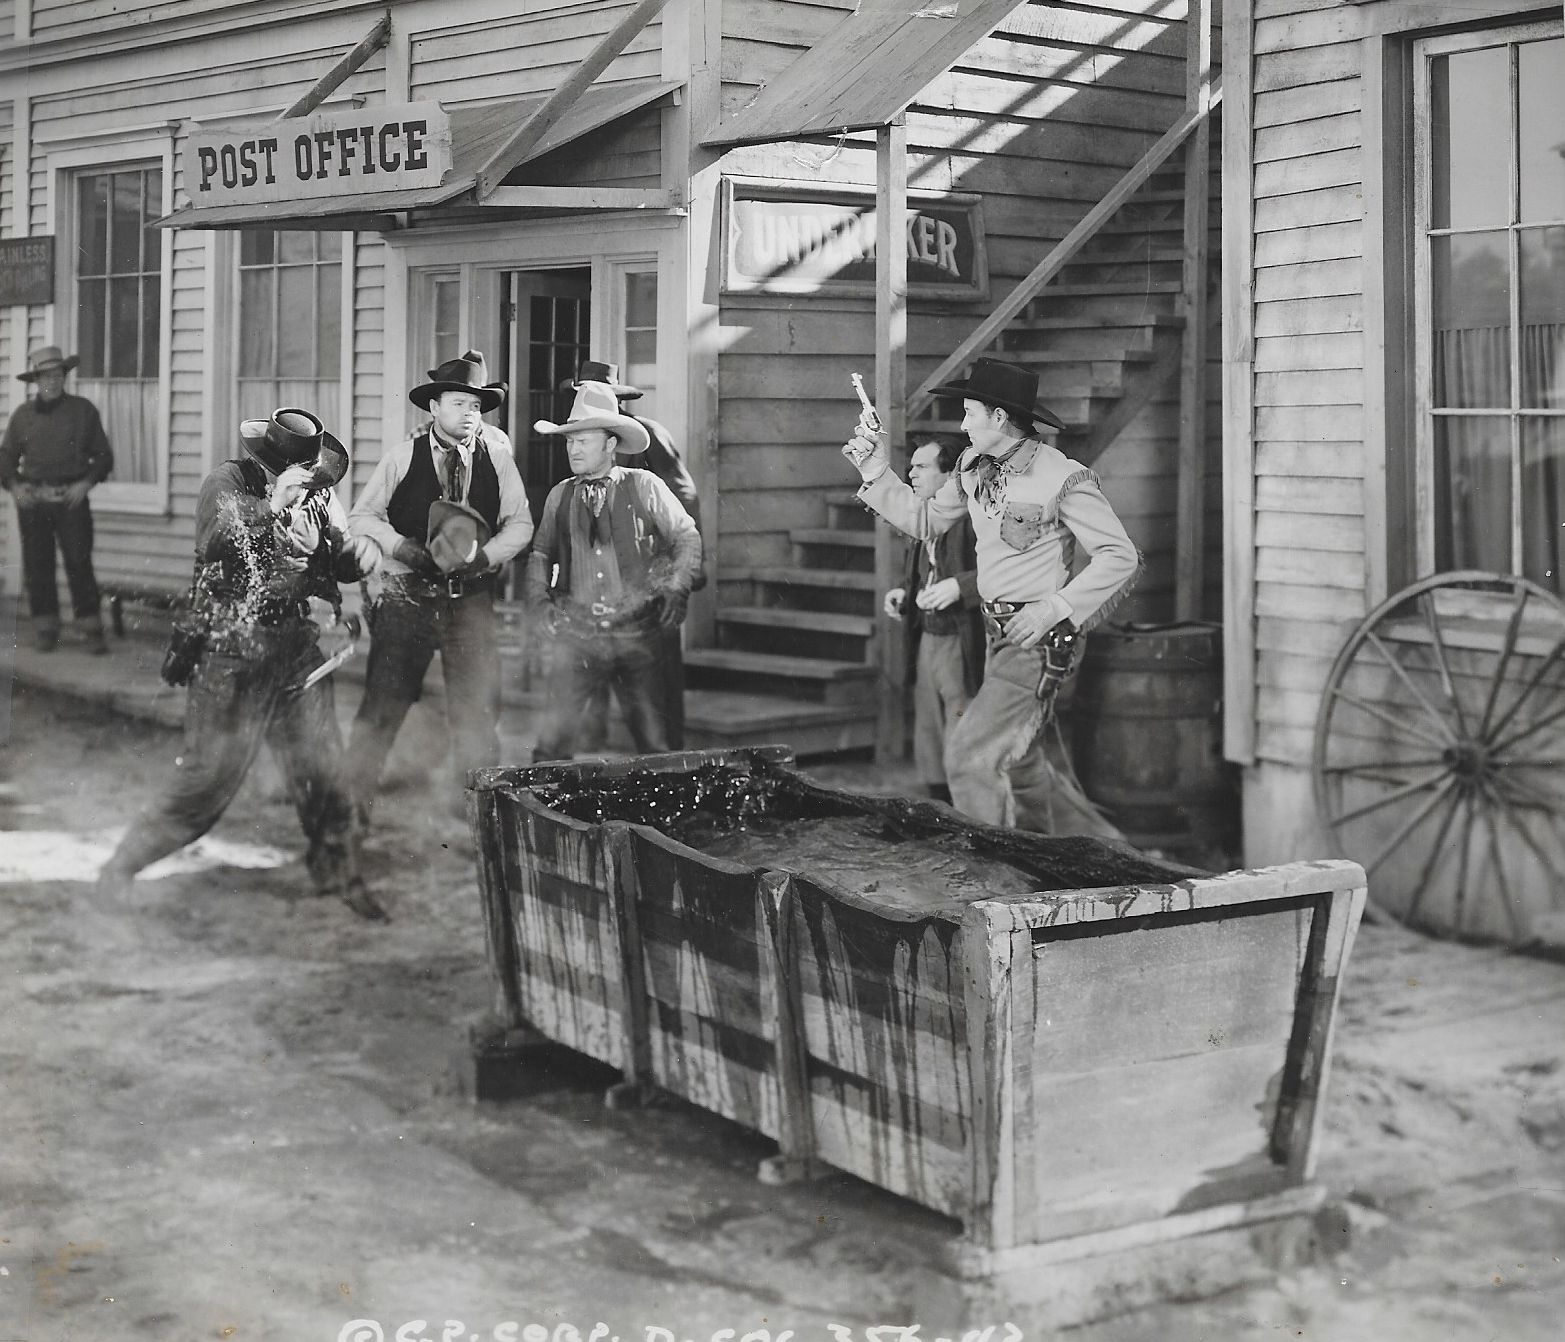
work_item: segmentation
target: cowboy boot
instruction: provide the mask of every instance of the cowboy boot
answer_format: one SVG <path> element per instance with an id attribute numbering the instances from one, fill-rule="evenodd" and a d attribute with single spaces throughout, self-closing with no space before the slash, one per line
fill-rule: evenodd
<path id="1" fill-rule="evenodd" d="M 35 646 L 38 651 L 44 653 L 51 653 L 57 649 L 60 631 L 60 621 L 57 617 L 41 617 L 34 622 Z"/>
<path id="2" fill-rule="evenodd" d="M 107 655 L 111 651 L 106 639 L 103 621 L 101 613 L 81 618 L 78 623 L 83 637 L 84 646 L 89 653 L 95 655 Z"/>

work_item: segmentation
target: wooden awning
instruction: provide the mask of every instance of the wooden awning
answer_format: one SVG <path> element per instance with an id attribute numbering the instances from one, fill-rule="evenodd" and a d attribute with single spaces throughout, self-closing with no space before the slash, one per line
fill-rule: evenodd
<path id="1" fill-rule="evenodd" d="M 474 195 L 478 177 L 546 99 L 542 95 L 475 107 L 450 107 L 452 169 L 438 186 L 247 205 L 184 206 L 159 219 L 156 226 L 179 229 L 389 229 L 397 226 L 398 218 L 414 211 L 459 211 L 464 214 L 508 208 L 628 208 L 660 205 L 662 192 L 631 193 L 579 188 L 527 187 L 526 205 L 518 205 L 522 197 L 497 193 L 493 205 L 480 203 Z M 530 147 L 510 170 L 546 155 L 618 119 L 676 95 L 682 84 L 650 77 L 587 88 L 538 142 Z"/>
<path id="2" fill-rule="evenodd" d="M 1026 0 L 863 0 L 859 7 L 762 90 L 752 103 L 722 123 L 702 141 L 712 147 L 796 139 L 807 136 L 871 129 L 888 124 L 901 114 L 925 86 L 955 64 L 967 50 L 987 36 Z"/>

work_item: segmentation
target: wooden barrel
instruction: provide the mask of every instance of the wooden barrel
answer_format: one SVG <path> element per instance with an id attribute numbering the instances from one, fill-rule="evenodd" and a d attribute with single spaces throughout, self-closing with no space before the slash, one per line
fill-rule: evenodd
<path id="1" fill-rule="evenodd" d="M 1138 846 L 1207 857 L 1236 852 L 1239 838 L 1238 772 L 1222 756 L 1222 626 L 1206 622 L 1109 625 L 1089 635 L 1071 713 L 1071 736 L 1075 765 L 1084 790 Z"/>

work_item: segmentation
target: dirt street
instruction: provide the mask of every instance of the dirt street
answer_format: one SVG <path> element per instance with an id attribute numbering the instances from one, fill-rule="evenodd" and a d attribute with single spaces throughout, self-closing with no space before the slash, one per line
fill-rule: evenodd
<path id="1" fill-rule="evenodd" d="M 607 1074 L 585 1063 L 560 1067 L 534 1098 L 476 1107 L 459 1085 L 468 1026 L 490 1001 L 469 835 L 427 788 L 413 783 L 387 796 L 367 848 L 368 873 L 395 920 L 379 927 L 307 895 L 297 828 L 270 769 L 259 769 L 210 840 L 138 880 L 134 907 L 112 915 L 94 907 L 91 872 L 178 750 L 176 735 L 56 698 L 16 691 L 0 804 L 0 1342 L 184 1342 L 188 1339 L 520 1339 L 598 1342 L 705 1342 L 723 1328 L 757 1342 L 833 1342 L 827 1325 L 915 1324 L 908 1307 L 951 1223 L 843 1176 L 778 1190 L 752 1177 L 770 1144 L 682 1104 L 611 1113 L 600 1102 Z M 1565 965 L 1427 942 L 1393 928 L 1365 927 L 1349 970 L 1319 1174 L 1335 1196 L 1322 1221 L 1318 1261 L 1206 1302 L 1167 1305 L 1072 1332 L 1082 1342 L 1298 1338 L 1335 1342 L 1553 1342 L 1565 1302 Z"/>

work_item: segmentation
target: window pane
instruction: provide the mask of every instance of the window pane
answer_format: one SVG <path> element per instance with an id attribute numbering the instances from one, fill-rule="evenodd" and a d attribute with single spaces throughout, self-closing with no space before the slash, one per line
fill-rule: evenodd
<path id="1" fill-rule="evenodd" d="M 1519 52 L 1519 92 L 1520 218 L 1523 222 L 1545 221 L 1565 221 L 1565 38 L 1521 45 Z"/>
<path id="2" fill-rule="evenodd" d="M 316 234 L 319 260 L 326 261 L 339 261 L 342 254 L 342 236 L 340 232 L 331 231 Z"/>
<path id="3" fill-rule="evenodd" d="M 656 386 L 657 334 L 655 330 L 627 332 L 625 340 L 626 362 L 625 377 L 628 382 L 644 391 Z"/>
<path id="4" fill-rule="evenodd" d="M 118 378 L 134 378 L 139 377 L 140 277 L 131 276 L 109 279 L 109 359 L 108 376 Z"/>
<path id="5" fill-rule="evenodd" d="M 140 376 L 144 378 L 156 378 L 159 372 L 160 296 L 160 280 L 157 274 L 143 276 L 141 282 Z"/>
<path id="6" fill-rule="evenodd" d="M 292 230 L 277 232 L 276 237 L 279 263 L 294 263 L 311 262 L 315 259 L 316 249 L 315 234 L 305 231 Z"/>
<path id="7" fill-rule="evenodd" d="M 630 327 L 655 327 L 657 323 L 657 277 L 655 273 L 633 273 L 626 276 L 626 325 Z"/>
<path id="8" fill-rule="evenodd" d="M 1526 407 L 1545 407 L 1565 409 L 1565 226 L 1519 231 L 1522 282 L 1520 295 L 1521 317 L 1520 348 L 1521 404 Z"/>
<path id="9" fill-rule="evenodd" d="M 162 173 L 160 169 L 145 172 L 145 194 L 143 202 L 142 231 L 142 271 L 155 272 L 161 269 L 162 243 L 162 232 L 151 225 L 161 213 L 162 189 Z"/>
<path id="10" fill-rule="evenodd" d="M 1523 574 L 1557 592 L 1565 591 L 1562 574 L 1565 570 L 1565 418 L 1523 418 L 1522 423 L 1523 482 Z"/>
<path id="11" fill-rule="evenodd" d="M 277 371 L 280 377 L 313 376 L 315 369 L 313 353 L 316 330 L 316 315 L 314 309 L 314 268 L 288 267 L 276 271 L 278 288 Z"/>
<path id="12" fill-rule="evenodd" d="M 1433 404 L 1442 407 L 1509 407 L 1510 401 L 1509 306 L 1507 233 L 1497 232 L 1430 239 L 1433 327 Z"/>
<path id="13" fill-rule="evenodd" d="M 78 275 L 101 275 L 107 272 L 107 205 L 109 177 L 103 173 L 81 177 L 78 181 L 78 230 L 79 234 Z"/>
<path id="14" fill-rule="evenodd" d="M 139 272 L 141 266 L 141 234 L 143 223 L 142 195 L 143 181 L 141 172 L 113 173 L 110 236 L 110 273 L 122 274 Z"/>
<path id="15" fill-rule="evenodd" d="M 78 285 L 78 313 L 76 337 L 77 352 L 80 358 L 81 376 L 97 378 L 105 375 L 105 345 L 104 341 L 107 299 L 106 280 L 93 278 L 81 280 Z"/>
<path id="16" fill-rule="evenodd" d="M 1502 572 L 1511 572 L 1511 504 L 1509 419 L 1501 416 L 1487 417 L 1438 417 L 1435 422 L 1436 571 L 1471 568 Z"/>
<path id="17" fill-rule="evenodd" d="M 274 272 L 267 268 L 242 272 L 239 313 L 239 332 L 240 338 L 239 377 L 270 377 L 273 372 L 273 334 L 275 327 L 273 315 L 273 292 Z"/>
<path id="18" fill-rule="evenodd" d="M 275 259 L 275 234 L 269 231 L 257 231 L 245 230 L 240 232 L 240 261 L 242 265 L 268 264 Z"/>
<path id="19" fill-rule="evenodd" d="M 318 291 L 319 332 L 317 344 L 315 375 L 324 378 L 336 378 L 340 373 L 342 297 L 340 264 L 320 265 L 316 270 Z"/>
<path id="20" fill-rule="evenodd" d="M 1503 46 L 1439 57 L 1431 61 L 1432 117 L 1431 226 L 1459 228 L 1502 224 L 1510 221 L 1509 154 L 1510 136 L 1508 47 Z"/>

